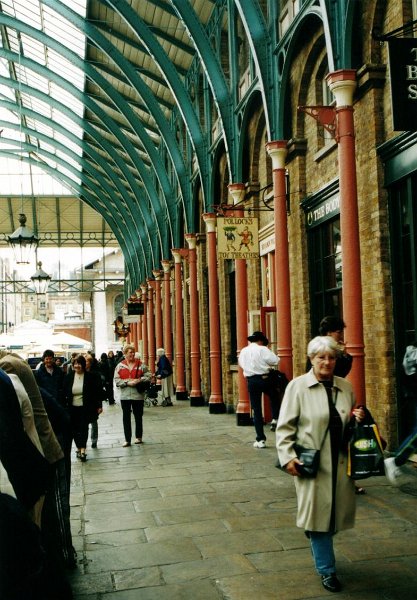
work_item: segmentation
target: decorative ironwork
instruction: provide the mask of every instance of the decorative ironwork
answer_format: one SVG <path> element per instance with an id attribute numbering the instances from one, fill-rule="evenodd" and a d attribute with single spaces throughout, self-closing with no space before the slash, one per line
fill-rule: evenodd
<path id="1" fill-rule="evenodd" d="M 51 295 L 65 292 L 74 293 L 91 293 L 101 291 L 105 291 L 112 287 L 124 288 L 125 279 L 102 278 L 104 279 L 64 280 L 51 280 L 48 289 L 48 294 Z M 32 281 L 18 280 L 9 280 L 0 281 L 0 285 L 2 289 L 2 294 L 28 294 L 35 293 L 34 287 Z"/>

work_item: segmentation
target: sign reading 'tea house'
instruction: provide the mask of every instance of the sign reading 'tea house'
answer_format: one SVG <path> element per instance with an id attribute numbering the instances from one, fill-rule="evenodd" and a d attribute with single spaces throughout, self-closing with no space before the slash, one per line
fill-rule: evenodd
<path id="1" fill-rule="evenodd" d="M 417 131 L 417 38 L 392 38 L 388 40 L 390 65 L 392 109 L 393 113 L 393 127 L 395 131 Z"/>

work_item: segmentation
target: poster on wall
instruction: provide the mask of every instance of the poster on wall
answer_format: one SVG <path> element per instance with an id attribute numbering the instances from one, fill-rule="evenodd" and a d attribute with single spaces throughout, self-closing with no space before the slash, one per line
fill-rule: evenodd
<path id="1" fill-rule="evenodd" d="M 392 38 L 388 40 L 391 84 L 392 111 L 393 117 L 393 129 L 396 131 L 417 131 L 417 38 Z"/>
<path id="2" fill-rule="evenodd" d="M 218 259 L 250 259 L 259 258 L 258 221 L 256 217 L 219 217 L 217 220 L 217 233 L 218 255 Z"/>

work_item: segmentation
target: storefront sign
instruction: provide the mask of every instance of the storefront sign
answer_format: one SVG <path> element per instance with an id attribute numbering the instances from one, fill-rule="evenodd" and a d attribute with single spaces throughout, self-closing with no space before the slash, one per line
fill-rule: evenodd
<path id="1" fill-rule="evenodd" d="M 308 228 L 316 226 L 323 222 L 336 216 L 340 213 L 340 200 L 339 196 L 335 196 L 331 198 L 324 201 L 319 205 L 309 210 L 306 215 L 307 227 Z"/>
<path id="2" fill-rule="evenodd" d="M 144 306 L 143 302 L 128 302 L 127 305 L 127 313 L 129 316 L 136 315 L 143 315 L 144 313 Z"/>
<path id="3" fill-rule="evenodd" d="M 253 217 L 226 217 L 217 219 L 217 225 L 218 259 L 251 259 L 259 257 L 258 226 L 258 219 Z"/>
<path id="4" fill-rule="evenodd" d="M 275 249 L 275 234 L 272 234 L 267 237 L 261 240 L 260 240 L 259 244 L 260 252 L 260 256 L 262 256 L 269 253 L 274 251 Z"/>
<path id="5" fill-rule="evenodd" d="M 391 85 L 392 111 L 393 115 L 393 127 L 395 131 L 417 131 L 417 39 L 413 38 L 393 38 L 388 40 L 389 50 Z"/>

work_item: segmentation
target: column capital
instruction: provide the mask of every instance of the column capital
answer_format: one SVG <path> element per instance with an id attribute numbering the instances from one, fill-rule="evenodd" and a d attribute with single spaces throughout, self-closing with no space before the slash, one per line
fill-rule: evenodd
<path id="1" fill-rule="evenodd" d="M 147 285 L 146 283 L 142 283 L 140 286 L 140 290 L 141 288 L 142 295 L 146 295 L 147 291 Z"/>
<path id="2" fill-rule="evenodd" d="M 169 259 L 165 259 L 161 261 L 161 264 L 163 268 L 163 272 L 166 273 L 170 273 L 172 264 L 172 261 L 168 260 Z"/>
<path id="3" fill-rule="evenodd" d="M 161 270 L 153 270 L 152 272 L 154 277 L 156 281 L 160 281 L 161 278 L 163 274 L 163 271 Z"/>
<path id="4" fill-rule="evenodd" d="M 215 233 L 216 229 L 217 217 L 215 213 L 204 213 L 202 216 L 206 226 L 207 233 Z"/>
<path id="5" fill-rule="evenodd" d="M 196 248 L 197 239 L 196 238 L 196 234 L 192 233 L 188 233 L 190 234 L 185 234 L 185 239 L 187 243 L 190 250 L 195 250 Z"/>
<path id="6" fill-rule="evenodd" d="M 272 166 L 273 170 L 281 169 L 285 168 L 286 159 L 288 151 L 287 144 L 287 140 L 277 140 L 266 143 L 266 149 L 272 161 Z"/>
<path id="7" fill-rule="evenodd" d="M 240 202 L 244 200 L 246 190 L 245 188 L 245 184 L 243 183 L 233 183 L 228 185 L 229 194 L 230 194 L 233 200 L 234 204 L 238 204 Z"/>
<path id="8" fill-rule="evenodd" d="M 336 99 L 336 107 L 347 106 L 353 106 L 353 96 L 357 86 L 356 77 L 356 71 L 352 69 L 342 69 L 337 71 L 329 73 L 326 77 L 326 80 L 330 90 L 332 91 Z"/>
<path id="9" fill-rule="evenodd" d="M 187 258 L 188 256 L 188 249 L 182 248 L 178 248 L 180 249 L 171 249 L 171 252 L 174 258 L 175 265 L 176 264 L 181 263 L 181 259 L 183 258 Z"/>

